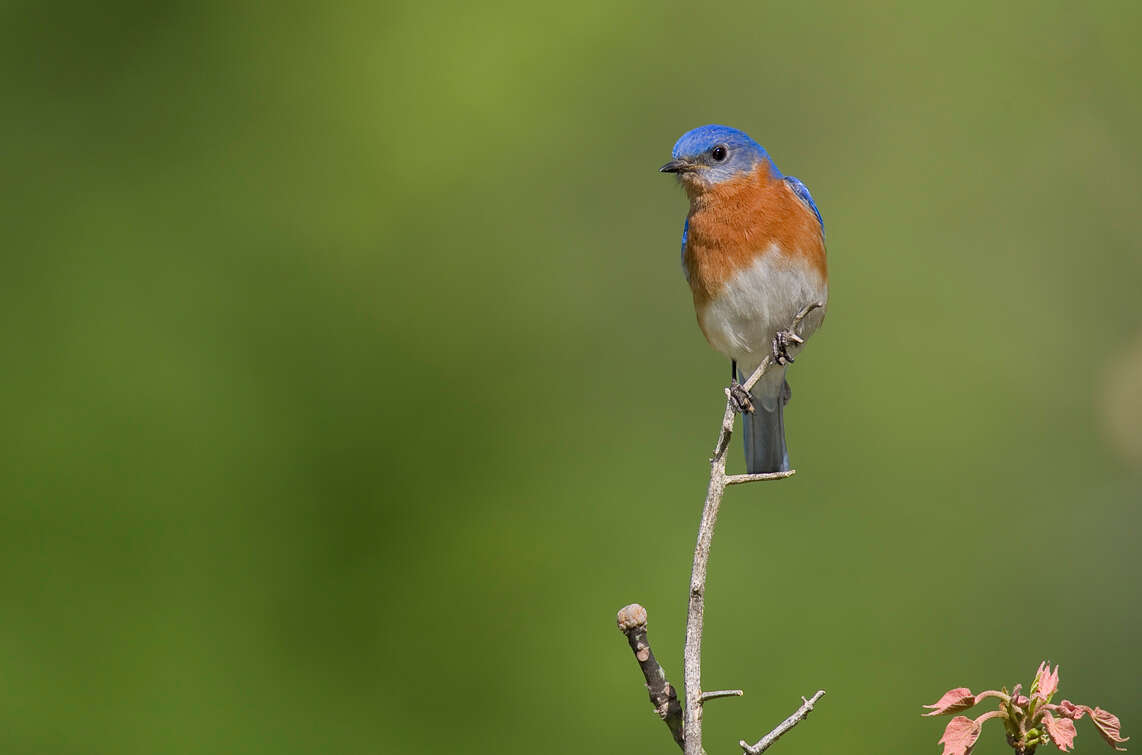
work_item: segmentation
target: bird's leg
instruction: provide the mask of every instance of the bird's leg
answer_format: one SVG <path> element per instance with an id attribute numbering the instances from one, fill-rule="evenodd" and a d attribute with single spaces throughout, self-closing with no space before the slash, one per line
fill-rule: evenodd
<path id="1" fill-rule="evenodd" d="M 805 343 L 804 339 L 799 336 L 795 333 L 789 330 L 778 330 L 773 340 L 772 351 L 774 362 L 779 365 L 791 364 L 795 359 L 787 352 L 791 345 L 799 345 Z"/>
<path id="2" fill-rule="evenodd" d="M 754 413 L 754 408 L 750 399 L 750 395 L 739 382 L 737 373 L 736 360 L 731 360 L 731 372 L 730 397 L 731 403 L 735 412 L 741 414 L 750 413 Z"/>

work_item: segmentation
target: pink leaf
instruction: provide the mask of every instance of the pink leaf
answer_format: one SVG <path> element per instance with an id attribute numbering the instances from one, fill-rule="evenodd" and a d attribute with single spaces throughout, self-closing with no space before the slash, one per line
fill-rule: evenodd
<path id="1" fill-rule="evenodd" d="M 980 725 L 971 719 L 963 716 L 957 716 L 949 722 L 942 737 L 939 742 L 944 745 L 943 755 L 969 755 L 980 734 L 981 729 Z"/>
<path id="2" fill-rule="evenodd" d="M 1061 752 L 1066 752 L 1073 747 L 1073 741 L 1077 733 L 1073 721 L 1066 718 L 1054 718 L 1050 712 L 1046 711 L 1043 718 L 1043 722 L 1049 736 Z"/>
<path id="3" fill-rule="evenodd" d="M 1130 738 L 1121 738 L 1120 732 L 1121 724 L 1117 716 L 1096 706 L 1092 711 L 1087 707 L 1093 721 L 1108 744 L 1116 750 L 1125 751 L 1126 748 L 1117 746 Z"/>
<path id="4" fill-rule="evenodd" d="M 1088 706 L 1081 705 L 1077 705 L 1068 700 L 1064 699 L 1057 707 L 1059 713 L 1066 717 L 1076 720 L 1080 720 L 1086 713 L 1094 713 Z"/>
<path id="5" fill-rule="evenodd" d="M 1057 664 L 1053 672 L 1048 662 L 1044 661 L 1039 667 L 1034 681 L 1032 685 L 1032 696 L 1044 701 L 1049 700 L 1052 695 L 1057 691 L 1059 679 Z"/>
<path id="6" fill-rule="evenodd" d="M 931 710 L 923 716 L 936 716 L 956 712 L 970 708 L 975 704 L 975 697 L 968 688 L 955 688 L 944 694 L 936 703 L 922 706 Z"/>

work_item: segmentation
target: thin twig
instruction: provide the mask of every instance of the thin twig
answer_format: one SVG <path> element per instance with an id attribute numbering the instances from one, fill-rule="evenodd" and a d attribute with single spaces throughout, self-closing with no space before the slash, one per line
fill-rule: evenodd
<path id="1" fill-rule="evenodd" d="M 802 697 L 803 703 L 795 712 L 762 738 L 755 745 L 750 745 L 744 740 L 739 741 L 739 745 L 747 755 L 759 755 L 771 746 L 781 736 L 806 718 L 820 698 L 825 695 L 825 690 L 819 690 L 809 699 Z"/>
<path id="2" fill-rule="evenodd" d="M 739 484 L 758 481 L 782 479 L 789 477 L 795 474 L 795 469 L 782 472 L 750 474 L 727 475 L 725 481 L 727 485 Z"/>
<path id="3" fill-rule="evenodd" d="M 743 388 L 747 391 L 751 390 L 768 369 L 772 361 L 772 355 L 767 355 L 743 385 Z M 788 332 L 796 334 L 803 320 L 813 311 L 824 306 L 823 302 L 813 302 L 799 311 L 792 321 Z"/>
<path id="4" fill-rule="evenodd" d="M 703 704 L 710 700 L 728 697 L 739 697 L 744 695 L 744 691 L 739 689 L 734 690 L 726 690 L 708 691 L 702 693 L 702 700 Z"/>
<path id="5" fill-rule="evenodd" d="M 617 616 L 618 627 L 626 636 L 644 675 L 651 703 L 662 720 L 666 723 L 679 747 L 684 747 L 682 712 L 674 687 L 668 682 L 664 671 L 654 656 L 649 644 L 647 629 L 647 612 L 640 604 L 631 604 L 620 610 Z"/>
<path id="6" fill-rule="evenodd" d="M 733 432 L 734 416 L 733 403 L 727 390 L 727 399 L 719 434 L 710 463 L 711 469 L 706 499 L 701 518 L 695 550 L 690 585 L 686 635 L 684 651 L 684 674 L 685 702 L 683 727 L 685 734 L 684 755 L 702 755 L 702 718 L 701 651 L 704 611 L 704 597 L 711 544 L 721 501 L 727 485 L 760 480 L 779 479 L 793 475 L 793 470 L 776 474 L 727 476 L 725 455 Z M 766 355 L 742 387 L 748 392 L 774 363 L 771 355 Z M 792 321 L 789 331 L 795 333 L 805 317 L 823 304 L 816 301 L 801 310 Z"/>

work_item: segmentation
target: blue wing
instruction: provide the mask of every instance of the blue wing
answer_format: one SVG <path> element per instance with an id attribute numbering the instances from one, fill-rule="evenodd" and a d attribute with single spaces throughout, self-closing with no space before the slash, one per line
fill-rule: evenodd
<path id="1" fill-rule="evenodd" d="M 790 186 L 794 192 L 814 213 L 821 227 L 822 235 L 824 235 L 824 225 L 822 217 L 817 207 L 807 186 L 798 179 L 787 175 L 784 179 Z"/>
<path id="2" fill-rule="evenodd" d="M 686 280 L 689 284 L 689 272 L 685 263 L 685 252 L 688 232 L 689 220 L 689 216 L 687 216 L 684 225 L 681 243 L 681 264 L 684 276 Z"/>

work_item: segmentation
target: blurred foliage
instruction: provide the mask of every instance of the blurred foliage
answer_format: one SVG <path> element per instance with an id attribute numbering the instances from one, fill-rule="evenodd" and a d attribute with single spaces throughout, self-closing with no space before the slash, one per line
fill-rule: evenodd
<path id="1" fill-rule="evenodd" d="M 941 726 L 918 714 L 947 688 L 1022 678 L 1045 657 L 1062 664 L 1065 695 L 1115 710 L 1129 735 L 1142 732 L 1139 680 L 1140 577 L 1142 265 L 1141 8 L 1137 3 L 747 3 L 389 3 L 6 3 L 0 11 L 4 243 L 1 510 L 0 749 L 6 753 L 388 752 L 673 752 L 612 617 L 628 601 L 646 604 L 656 651 L 678 684 L 689 561 L 727 369 L 700 337 L 677 263 L 685 196 L 657 169 L 682 131 L 712 121 L 745 128 L 812 189 L 830 230 L 831 315 L 791 373 L 790 444 L 799 475 L 790 482 L 730 490 L 711 565 L 705 674 L 710 687 L 745 687 L 747 696 L 710 706 L 708 749 L 735 753 L 737 738 L 757 738 L 819 685 L 830 691 L 811 720 L 779 745 L 782 753 L 936 752 Z"/>

